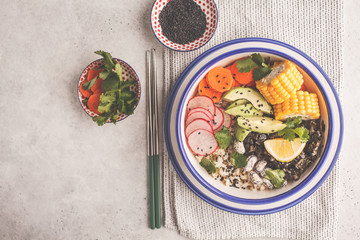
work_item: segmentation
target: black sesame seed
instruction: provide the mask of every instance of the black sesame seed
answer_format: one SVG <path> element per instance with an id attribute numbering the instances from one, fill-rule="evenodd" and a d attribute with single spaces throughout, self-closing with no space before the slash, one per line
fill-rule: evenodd
<path id="1" fill-rule="evenodd" d="M 159 22 L 162 29 L 164 35 L 171 41 L 180 44 L 186 44 L 194 41 L 202 36 L 206 30 L 206 26 L 207 22 L 205 13 L 201 9 L 201 8 L 195 1 L 189 0 L 173 0 L 167 3 L 159 15 Z"/>

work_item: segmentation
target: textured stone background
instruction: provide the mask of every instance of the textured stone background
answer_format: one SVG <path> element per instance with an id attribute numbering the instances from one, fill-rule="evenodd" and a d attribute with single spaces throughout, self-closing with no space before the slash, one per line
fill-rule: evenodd
<path id="1" fill-rule="evenodd" d="M 133 67 L 140 77 L 144 94 L 145 86 L 145 50 L 157 47 L 160 67 L 162 47 L 154 37 L 149 26 L 149 13 L 153 0 L 142 0 L 64 1 L 52 0 L 44 1 L 0 0 L 0 77 L 0 239 L 182 239 L 177 233 L 166 229 L 151 231 L 148 227 L 145 109 L 145 93 L 134 115 L 114 126 L 97 127 L 81 108 L 76 95 L 77 80 L 82 70 L 90 62 L 98 58 L 92 51 L 100 49 L 110 51 L 113 55 L 126 61 Z M 358 93 L 360 38 L 360 3 L 355 0 L 345 0 L 345 23 L 343 105 L 346 125 L 341 164 L 342 183 L 344 187 L 340 193 L 339 239 L 360 239 L 359 221 L 360 209 L 359 202 L 360 192 L 356 185 L 359 181 L 360 163 L 357 151 L 360 140 Z M 159 81 L 163 77 L 159 68 Z"/>

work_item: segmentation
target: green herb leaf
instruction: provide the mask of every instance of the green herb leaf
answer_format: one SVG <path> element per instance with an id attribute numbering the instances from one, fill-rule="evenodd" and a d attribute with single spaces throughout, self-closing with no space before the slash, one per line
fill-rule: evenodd
<path id="1" fill-rule="evenodd" d="M 120 80 L 121 82 L 122 80 L 122 68 L 120 64 L 118 63 L 116 63 L 115 67 L 115 71 L 118 76 Z"/>
<path id="2" fill-rule="evenodd" d="M 309 137 L 309 130 L 304 127 L 299 127 L 295 129 L 294 128 L 294 132 L 300 137 L 300 141 L 303 143 L 306 143 L 308 141 Z"/>
<path id="3" fill-rule="evenodd" d="M 98 75 L 97 77 L 95 77 L 90 81 L 84 83 L 83 85 L 83 89 L 85 90 L 89 90 L 93 87 L 96 82 L 97 78 L 98 80 Z"/>
<path id="4" fill-rule="evenodd" d="M 130 91 L 129 87 L 125 88 L 122 90 L 120 98 L 124 100 L 124 101 L 128 101 L 134 99 L 136 94 L 134 92 Z"/>
<path id="5" fill-rule="evenodd" d="M 95 51 L 96 54 L 103 56 L 105 64 L 106 65 L 104 65 L 107 70 L 112 70 L 115 66 L 115 62 L 112 58 L 111 54 L 107 52 L 99 50 L 100 51 Z"/>
<path id="6" fill-rule="evenodd" d="M 253 78 L 256 82 L 257 81 L 261 79 L 266 76 L 272 71 L 270 67 L 266 66 L 264 67 L 262 67 L 254 69 L 253 74 Z"/>
<path id="7" fill-rule="evenodd" d="M 298 117 L 292 118 L 288 118 L 285 123 L 287 126 L 287 128 L 295 128 L 299 126 L 300 126 L 300 125 L 302 121 L 301 117 L 300 116 Z"/>
<path id="8" fill-rule="evenodd" d="M 278 135 L 284 137 L 282 138 L 286 139 L 290 141 L 293 141 L 295 138 L 295 133 L 293 129 L 290 129 L 286 128 L 284 129 L 279 131 L 278 134 Z"/>
<path id="9" fill-rule="evenodd" d="M 110 73 L 112 71 L 104 71 L 100 73 L 99 74 L 99 78 L 103 79 L 101 80 L 106 80 L 106 79 Z"/>
<path id="10" fill-rule="evenodd" d="M 105 113 L 98 116 L 93 117 L 92 120 L 98 124 L 98 126 L 100 126 L 104 125 L 109 118 L 112 114 L 111 112 L 107 112 L 109 113 Z"/>
<path id="11" fill-rule="evenodd" d="M 111 112 L 112 109 L 111 108 L 114 103 L 116 100 L 116 95 L 114 91 L 108 91 L 102 94 L 101 93 L 100 99 L 100 103 L 98 107 L 98 110 L 100 113 Z"/>
<path id="12" fill-rule="evenodd" d="M 134 81 L 122 81 L 122 68 L 120 64 L 113 60 L 111 54 L 103 51 L 96 51 L 95 53 L 102 56 L 105 63 L 105 65 L 98 68 L 104 70 L 97 76 L 103 80 L 101 87 L 104 92 L 100 97 L 100 103 L 98 109 L 101 115 L 92 118 L 100 126 L 104 125 L 108 119 L 115 124 L 120 113 L 124 114 L 129 115 L 133 114 L 135 106 L 137 103 L 137 93 L 130 91 L 129 87 L 138 82 Z M 87 84 L 88 90 L 94 85 L 96 80 L 92 82 Z"/>
<path id="13" fill-rule="evenodd" d="M 273 184 L 275 188 L 281 188 L 283 186 L 285 179 L 284 181 L 285 174 L 283 170 L 279 169 L 274 169 L 276 170 L 266 170 L 265 173 L 265 177 L 270 180 L 272 184 Z"/>
<path id="14" fill-rule="evenodd" d="M 259 53 L 255 53 L 251 55 L 253 61 L 259 66 L 260 66 L 264 63 L 264 59 Z"/>
<path id="15" fill-rule="evenodd" d="M 211 174 L 211 173 L 215 173 L 216 172 L 216 168 L 214 162 L 206 158 L 204 158 L 200 161 L 200 165 L 207 170 L 207 172 Z"/>
<path id="16" fill-rule="evenodd" d="M 113 123 L 116 124 L 118 116 L 120 112 L 117 110 L 115 114 L 113 114 L 110 118 Z"/>
<path id="17" fill-rule="evenodd" d="M 279 131 L 278 134 L 278 135 L 283 137 L 285 139 L 292 141 L 295 139 L 296 135 L 300 137 L 300 141 L 303 143 L 305 143 L 308 141 L 309 137 L 309 130 L 304 127 L 299 127 L 302 121 L 301 117 L 298 117 L 294 118 L 290 118 L 284 123 L 288 126 L 284 129 Z"/>
<path id="18" fill-rule="evenodd" d="M 119 89 L 119 79 L 116 73 L 114 72 L 110 72 L 107 78 L 102 83 L 102 89 L 104 92 L 116 89 Z"/>
<path id="19" fill-rule="evenodd" d="M 229 129 L 225 127 L 223 127 L 223 129 L 219 131 L 215 134 L 215 137 L 218 143 L 220 148 L 225 149 L 229 146 L 232 140 Z"/>
<path id="20" fill-rule="evenodd" d="M 242 168 L 246 166 L 247 164 L 246 158 L 247 159 L 243 154 L 241 154 L 236 152 L 232 154 L 231 155 L 231 161 L 232 165 L 238 168 Z"/>
<path id="21" fill-rule="evenodd" d="M 133 85 L 138 82 L 133 80 L 129 80 L 127 81 L 121 81 L 120 84 L 120 89 L 122 89 Z"/>
<path id="22" fill-rule="evenodd" d="M 258 65 L 253 60 L 250 56 L 236 61 L 236 65 L 238 69 L 239 72 L 244 73 L 249 72 L 256 67 L 258 67 Z"/>

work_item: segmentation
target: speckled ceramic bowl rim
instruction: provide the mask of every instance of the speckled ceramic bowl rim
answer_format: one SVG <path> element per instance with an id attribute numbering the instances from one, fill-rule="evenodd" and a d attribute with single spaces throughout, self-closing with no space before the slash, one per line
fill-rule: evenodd
<path id="1" fill-rule="evenodd" d="M 214 4 L 216 12 L 216 21 L 214 30 L 209 39 L 198 47 L 195 48 L 190 50 L 180 50 L 172 48 L 163 43 L 157 36 L 152 25 L 152 14 L 155 4 L 157 0 L 155 0 L 152 6 L 150 13 L 150 23 L 152 31 L 157 40 L 164 46 L 174 51 L 181 52 L 186 52 L 193 51 L 200 48 L 204 46 L 211 40 L 215 33 L 217 29 L 219 18 L 218 9 L 216 4 L 214 0 L 211 0 Z"/>
<path id="2" fill-rule="evenodd" d="M 77 97 L 79 101 L 80 105 L 85 113 L 92 118 L 93 118 L 85 109 L 83 106 L 80 98 L 79 95 L 81 95 L 79 88 L 81 79 L 81 77 L 88 67 L 95 62 L 103 60 L 104 59 L 100 58 L 93 61 L 86 66 L 81 73 L 79 77 L 79 80 L 77 86 Z M 134 107 L 134 112 L 137 107 L 140 101 L 141 95 L 141 83 L 139 78 L 135 70 L 125 61 L 118 58 L 114 58 L 113 56 L 113 59 L 118 60 L 127 65 L 133 72 L 135 74 L 136 80 L 138 84 L 138 100 L 135 106 Z M 131 115 L 127 115 L 123 118 L 116 121 L 118 122 L 124 120 Z M 113 123 L 111 122 L 105 122 L 108 123 Z"/>
<path id="3" fill-rule="evenodd" d="M 225 210 L 236 213 L 247 214 L 265 214 L 280 211 L 290 207 L 302 201 L 312 194 L 322 183 L 330 173 L 337 159 L 341 147 L 343 135 L 343 117 L 340 103 L 335 90 L 329 78 L 316 62 L 304 53 L 297 49 L 287 44 L 275 40 L 258 38 L 248 38 L 246 39 L 238 39 L 223 43 L 207 51 L 194 60 L 184 71 L 176 82 L 171 93 L 166 107 L 164 123 L 164 129 L 166 144 L 172 164 L 185 184 L 200 197 L 211 204 Z M 333 93 L 326 93 L 321 84 L 307 68 L 305 68 L 321 91 L 328 105 L 328 94 L 333 94 L 336 100 L 338 108 L 340 121 L 340 131 L 337 148 L 336 152 L 329 167 L 318 183 L 311 189 L 302 196 L 294 201 L 279 207 L 265 210 L 251 210 L 232 208 L 212 199 L 205 195 L 189 180 L 182 170 L 177 161 L 171 144 L 171 138 L 169 134 L 169 128 L 170 124 L 168 120 L 171 114 L 173 101 L 178 91 L 178 87 L 182 84 L 190 70 L 195 65 L 205 57 L 218 49 L 231 44 L 251 41 L 266 42 L 283 46 L 299 54 L 313 64 L 322 75 L 328 83 Z M 313 172 L 299 185 L 287 192 L 277 196 L 265 199 L 261 199 L 251 200 L 228 195 L 214 188 L 198 175 L 189 162 L 183 148 L 183 144 L 181 140 L 181 132 L 179 131 L 180 117 L 180 109 L 183 109 L 184 99 L 187 95 L 194 84 L 194 78 L 200 73 L 205 71 L 215 62 L 232 54 L 235 54 L 240 51 L 235 50 L 230 52 L 222 54 L 206 64 L 192 77 L 181 97 L 180 103 L 177 110 L 176 123 L 176 138 L 180 149 L 180 153 L 185 160 L 184 161 L 188 169 L 195 178 L 198 181 L 210 191 L 219 196 L 228 200 L 246 204 L 266 204 L 286 198 L 303 188 L 321 166 L 324 159 L 326 159 L 331 141 L 337 141 L 337 139 L 333 139 L 332 130 L 332 106 L 326 105 L 329 112 L 329 135 L 327 143 L 322 156 Z M 301 67 L 305 67 L 302 64 L 296 61 L 291 57 L 286 54 L 268 49 L 270 51 L 264 51 L 264 48 L 258 49 L 242 49 L 242 52 L 251 52 L 255 51 L 266 52 L 292 60 Z"/>

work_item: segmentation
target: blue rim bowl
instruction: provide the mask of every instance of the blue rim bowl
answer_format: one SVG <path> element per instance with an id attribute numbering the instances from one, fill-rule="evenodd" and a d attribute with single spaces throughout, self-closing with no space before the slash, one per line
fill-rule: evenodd
<path id="1" fill-rule="evenodd" d="M 188 186 L 192 190 L 203 199 L 213 205 L 220 208 L 231 212 L 245 214 L 267 214 L 283 210 L 292 206 L 300 202 L 308 197 L 320 186 L 330 173 L 338 157 L 342 142 L 343 134 L 343 117 L 340 103 L 335 90 L 329 78 L 317 63 L 304 53 L 297 49 L 287 44 L 275 40 L 259 38 L 248 38 L 244 39 L 238 39 L 223 43 L 203 53 L 190 64 L 181 75 L 173 87 L 166 107 L 164 123 L 164 129 L 166 144 L 172 164 L 181 178 Z M 254 52 L 258 52 L 272 56 L 290 60 L 303 70 L 303 73 L 308 75 L 313 80 L 307 84 L 318 89 L 319 98 L 323 98 L 325 111 L 328 115 L 321 118 L 326 121 L 327 137 L 320 159 L 312 166 L 312 170 L 294 186 L 279 193 L 268 197 L 264 196 L 247 198 L 245 193 L 241 197 L 228 193 L 221 188 L 216 187 L 208 181 L 207 177 L 203 174 L 189 157 L 189 151 L 185 141 L 184 130 L 184 118 L 186 110 L 186 104 L 189 98 L 194 95 L 194 90 L 201 79 L 212 67 L 242 54 L 248 55 Z M 272 204 L 292 197 L 305 189 L 324 166 L 329 157 L 333 157 L 325 173 L 314 186 L 303 195 L 283 206 L 262 210 L 253 210 L 233 208 L 219 201 L 216 201 L 205 194 L 187 176 L 176 158 L 174 148 L 178 149 L 180 155 L 187 169 L 191 174 L 193 178 L 211 193 L 221 198 L 234 203 L 248 205 L 261 205 Z M 272 49 L 260 47 L 256 47 L 237 49 L 223 53 L 203 64 L 202 66 L 195 74 L 189 75 L 193 68 L 205 58 L 214 53 L 218 50 L 235 44 L 254 41 L 275 44 L 286 48 L 300 55 L 309 61 L 321 74 L 327 83 L 319 80 L 316 74 L 301 62 L 286 53 Z M 339 138 L 335 139 L 333 128 L 335 111 L 339 112 L 340 124 L 340 131 Z M 176 111 L 175 122 L 175 127 L 176 143 L 173 143 L 171 137 L 170 120 L 172 111 Z M 332 156 L 329 156 L 329 146 L 337 145 L 336 153 Z M 187 83 L 182 93 L 178 93 L 180 87 L 187 78 L 192 78 Z M 337 107 L 329 104 L 329 95 L 335 97 Z M 181 94 L 178 106 L 174 109 L 174 100 L 177 94 Z M 329 84 L 331 92 L 325 90 L 325 84 Z"/>

